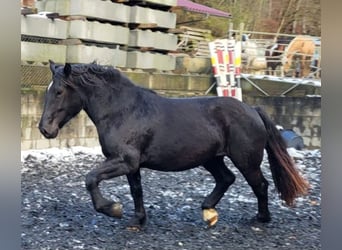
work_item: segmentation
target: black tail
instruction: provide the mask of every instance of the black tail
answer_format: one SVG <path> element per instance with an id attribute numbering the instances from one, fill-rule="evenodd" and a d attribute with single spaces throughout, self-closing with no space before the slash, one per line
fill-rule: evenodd
<path id="1" fill-rule="evenodd" d="M 269 117 L 265 111 L 258 107 L 255 108 L 258 113 L 263 121 L 268 134 L 268 138 L 266 146 L 266 149 L 274 182 L 277 189 L 280 194 L 281 199 L 285 201 L 287 205 L 293 205 L 295 198 L 299 196 L 307 194 L 309 186 L 308 182 L 300 175 L 296 167 L 294 162 L 288 153 L 286 143 L 282 137 L 279 131 L 273 122 Z"/>

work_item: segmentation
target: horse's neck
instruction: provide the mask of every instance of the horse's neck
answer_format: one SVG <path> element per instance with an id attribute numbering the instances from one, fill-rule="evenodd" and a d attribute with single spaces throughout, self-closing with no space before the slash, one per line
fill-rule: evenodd
<path id="1" fill-rule="evenodd" d="M 93 86 L 87 87 L 86 93 L 86 98 L 84 106 L 84 110 L 96 126 L 103 120 L 107 117 L 112 116 L 119 113 L 122 114 L 124 110 L 129 110 L 133 104 L 132 96 L 134 96 L 134 86 L 123 86 L 119 88 L 112 87 L 108 85 L 109 86 L 100 86 L 102 87 Z"/>
<path id="2" fill-rule="evenodd" d="M 285 49 L 285 54 L 288 59 L 292 59 L 293 56 L 298 52 L 299 52 L 299 51 L 296 46 L 290 46 L 291 44 Z"/>

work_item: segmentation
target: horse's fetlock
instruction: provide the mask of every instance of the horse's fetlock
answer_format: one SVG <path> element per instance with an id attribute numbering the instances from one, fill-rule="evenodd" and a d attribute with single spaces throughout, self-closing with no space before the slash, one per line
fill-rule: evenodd
<path id="1" fill-rule="evenodd" d="M 270 213 L 265 213 L 261 214 L 263 213 L 258 213 L 257 215 L 257 219 L 259 222 L 266 223 L 271 221 L 271 218 Z"/>
<path id="2" fill-rule="evenodd" d="M 102 205 L 94 204 L 94 209 L 98 212 L 102 213 L 103 211 L 103 206 Z"/>

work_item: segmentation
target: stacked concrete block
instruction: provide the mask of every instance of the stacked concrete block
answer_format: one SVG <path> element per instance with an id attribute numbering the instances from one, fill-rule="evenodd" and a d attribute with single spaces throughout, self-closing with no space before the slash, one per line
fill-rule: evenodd
<path id="1" fill-rule="evenodd" d="M 130 51 L 132 52 L 127 52 L 127 67 L 129 68 L 150 69 L 154 69 L 163 70 L 167 71 L 172 70 L 175 68 L 175 57 L 174 57 L 170 55 L 165 55 L 157 53 L 144 52 L 134 51 Z"/>
<path id="2" fill-rule="evenodd" d="M 45 11 L 56 12 L 63 16 L 82 16 L 94 19 L 103 20 L 113 21 L 117 22 L 128 23 L 130 18 L 130 7 L 119 3 L 114 3 L 110 1 L 96 0 L 47 0 L 45 4 Z"/>
<path id="3" fill-rule="evenodd" d="M 176 14 L 174 13 L 147 8 L 142 7 L 138 6 L 135 6 L 131 7 L 130 19 L 130 23 L 143 24 L 152 24 L 162 28 L 175 28 L 176 26 Z"/>
<path id="4" fill-rule="evenodd" d="M 168 0 L 164 1 L 160 0 L 144 1 L 145 6 L 152 7 L 130 6 L 108 0 L 44 0 L 44 12 L 57 12 L 62 19 L 56 18 L 52 20 L 42 15 L 22 16 L 22 34 L 29 36 L 52 38 L 51 40 L 31 40 L 37 43 L 27 43 L 22 47 L 23 60 L 38 62 L 46 62 L 51 59 L 61 63 L 67 62 L 74 63 L 89 63 L 95 61 L 100 64 L 112 65 L 118 67 L 164 70 L 175 70 L 175 57 L 156 52 L 164 51 L 164 52 L 177 50 L 177 36 L 166 32 L 138 29 L 130 30 L 128 24 L 135 24 L 141 28 L 140 24 L 153 28 L 165 30 L 176 26 L 176 14 L 171 12 L 152 9 L 156 6 L 172 6 L 176 5 L 175 1 Z M 146 53 L 140 52 L 141 48 L 155 50 L 155 53 Z M 51 44 L 56 42 L 52 39 L 64 40 L 57 43 L 63 45 Z M 39 42 L 45 42 L 50 44 L 43 44 Z M 115 49 L 116 45 L 122 45 Z"/>
<path id="5" fill-rule="evenodd" d="M 67 62 L 74 63 L 91 63 L 95 60 L 99 64 L 106 65 L 110 65 L 118 67 L 126 67 L 126 60 L 127 52 L 119 49 L 113 49 L 105 47 L 90 46 L 82 45 L 69 45 L 67 49 L 67 54 L 66 58 Z"/>
<path id="6" fill-rule="evenodd" d="M 58 19 L 52 20 L 43 15 L 35 14 L 33 15 L 21 16 L 21 34 L 29 37 L 57 39 L 62 40 L 67 38 L 68 22 Z M 66 46 L 57 44 L 39 43 L 34 42 L 22 41 L 21 44 L 21 57 L 22 61 L 32 63 L 48 63 L 49 59 L 53 59 L 59 63 L 65 63 L 66 57 Z"/>
<path id="7" fill-rule="evenodd" d="M 63 45 L 41 43 L 23 42 L 22 40 L 21 45 L 21 60 L 24 61 L 29 62 L 33 62 L 48 63 L 49 59 L 53 59 L 56 63 L 65 63 L 66 61 L 66 53 L 67 47 Z"/>
<path id="8" fill-rule="evenodd" d="M 53 20 L 48 18 L 45 15 L 35 14 L 33 15 L 21 16 L 21 34 L 29 36 L 33 36 L 44 37 L 59 39 L 66 39 L 67 37 L 68 22 L 60 19 Z"/>
<path id="9" fill-rule="evenodd" d="M 154 48 L 154 49 L 170 51 L 176 50 L 177 46 L 177 36 L 173 34 L 158 32 L 153 32 L 150 30 L 144 30 L 136 29 L 130 31 L 129 40 L 129 41 L 128 45 L 134 47 L 143 47 Z"/>
<path id="10" fill-rule="evenodd" d="M 112 25 L 107 23 L 102 23 L 95 21 L 91 22 L 82 20 L 73 20 L 69 22 L 69 29 L 68 38 L 76 38 L 91 41 L 127 45 L 129 36 L 129 28 L 116 25 Z"/>

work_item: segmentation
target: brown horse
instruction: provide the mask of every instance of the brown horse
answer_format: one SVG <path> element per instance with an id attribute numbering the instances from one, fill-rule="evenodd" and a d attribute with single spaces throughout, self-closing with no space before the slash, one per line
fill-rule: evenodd
<path id="1" fill-rule="evenodd" d="M 310 75 L 310 68 L 311 62 L 315 49 L 315 44 L 313 39 L 309 36 L 298 36 L 293 39 L 285 50 L 283 61 L 283 66 L 284 74 L 288 76 L 304 77 Z M 297 59 L 295 62 L 293 60 L 294 58 Z"/>

